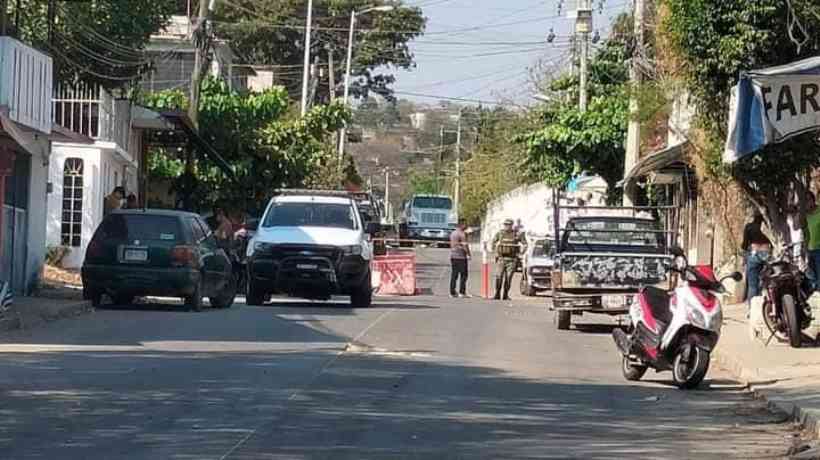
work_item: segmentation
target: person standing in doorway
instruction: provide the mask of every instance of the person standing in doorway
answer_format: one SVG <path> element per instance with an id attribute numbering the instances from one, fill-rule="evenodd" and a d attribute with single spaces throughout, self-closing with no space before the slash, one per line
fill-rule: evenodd
<path id="1" fill-rule="evenodd" d="M 764 221 L 762 214 L 758 211 L 756 211 L 752 221 L 745 226 L 743 236 L 742 249 L 746 255 L 746 271 L 747 289 L 746 296 L 747 304 L 751 307 L 751 299 L 761 294 L 760 281 L 760 270 L 766 262 L 771 251 L 772 245 L 770 239 L 762 232 L 762 225 Z"/>
<path id="2" fill-rule="evenodd" d="M 460 220 L 455 231 L 450 234 L 451 262 L 450 296 L 454 298 L 457 297 L 470 297 L 467 293 L 468 263 L 471 256 L 469 245 L 466 239 L 464 220 Z M 458 292 L 456 290 L 458 283 Z"/>

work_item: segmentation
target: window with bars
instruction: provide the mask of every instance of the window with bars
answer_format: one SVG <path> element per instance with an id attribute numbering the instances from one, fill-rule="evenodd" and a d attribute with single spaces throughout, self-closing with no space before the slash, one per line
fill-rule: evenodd
<path id="1" fill-rule="evenodd" d="M 84 167 L 83 160 L 79 158 L 67 158 L 64 167 L 63 196 L 63 207 L 61 227 L 62 243 L 65 246 L 77 247 L 81 246 L 81 238 L 83 207 L 83 171 Z"/>

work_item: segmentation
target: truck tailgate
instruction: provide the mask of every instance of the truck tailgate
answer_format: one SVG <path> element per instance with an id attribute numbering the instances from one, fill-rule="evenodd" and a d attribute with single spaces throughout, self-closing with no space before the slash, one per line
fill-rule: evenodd
<path id="1" fill-rule="evenodd" d="M 559 265 L 561 277 L 560 284 L 560 289 L 583 290 L 612 289 L 625 289 L 632 290 L 649 285 L 661 287 L 669 287 L 669 276 L 666 269 L 671 262 L 671 256 L 656 254 L 584 253 L 561 253 L 559 260 Z"/>

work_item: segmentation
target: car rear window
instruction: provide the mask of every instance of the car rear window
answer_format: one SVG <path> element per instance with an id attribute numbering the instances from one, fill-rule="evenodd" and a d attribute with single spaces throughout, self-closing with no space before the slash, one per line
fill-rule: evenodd
<path id="1" fill-rule="evenodd" d="M 112 214 L 107 217 L 100 226 L 98 237 L 105 239 L 159 241 L 177 241 L 182 240 L 183 236 L 180 231 L 179 220 L 175 217 L 168 216 L 146 215 Z"/>

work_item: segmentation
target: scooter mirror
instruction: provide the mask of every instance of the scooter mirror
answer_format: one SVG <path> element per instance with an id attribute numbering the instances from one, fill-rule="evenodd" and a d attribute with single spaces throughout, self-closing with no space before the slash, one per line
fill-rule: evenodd
<path id="1" fill-rule="evenodd" d="M 685 254 L 682 248 L 678 246 L 672 246 L 670 249 L 670 254 L 676 258 L 681 257 L 685 257 Z"/>
<path id="2" fill-rule="evenodd" d="M 741 282 L 743 279 L 743 275 L 739 272 L 734 272 L 733 274 L 732 272 L 731 278 L 736 282 Z"/>

